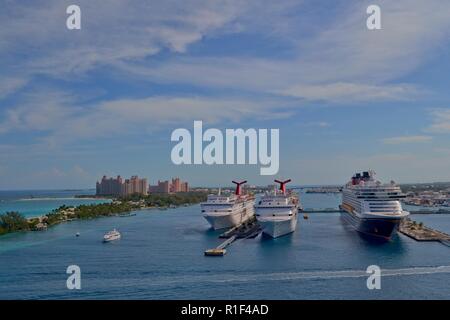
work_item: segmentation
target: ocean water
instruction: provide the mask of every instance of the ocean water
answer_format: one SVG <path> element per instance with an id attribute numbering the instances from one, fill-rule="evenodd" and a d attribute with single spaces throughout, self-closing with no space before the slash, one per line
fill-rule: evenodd
<path id="1" fill-rule="evenodd" d="M 18 211 L 26 217 L 34 217 L 46 214 L 63 205 L 72 206 L 95 204 L 109 202 L 112 200 L 104 199 L 74 198 L 75 195 L 94 195 L 94 190 L 63 190 L 59 191 L 51 190 L 27 190 L 25 191 L 0 191 L 0 214 L 11 211 Z"/>
<path id="2" fill-rule="evenodd" d="M 211 231 L 206 221 L 201 217 L 199 205 L 166 210 L 143 210 L 131 217 L 113 217 L 64 223 L 44 232 L 32 232 L 0 236 L 0 299 L 450 299 L 450 248 L 438 243 L 417 242 L 401 235 L 384 244 L 368 242 L 341 220 L 339 213 L 314 213 L 306 220 L 299 218 L 297 232 L 274 240 L 258 236 L 254 239 L 238 240 L 229 247 L 224 257 L 205 257 L 202 252 L 219 244 L 218 232 Z M 304 208 L 328 208 L 337 205 L 341 199 L 335 195 L 302 194 Z M 365 268 L 374 264 L 382 268 L 381 290 L 367 290 Z M 66 285 L 66 267 L 74 264 L 81 268 L 81 290 L 67 290 Z M 442 230 L 450 231 L 450 215 L 425 215 L 416 217 Z M 102 243 L 102 234 L 116 227 L 122 234 L 122 239 L 113 243 Z M 80 237 L 75 237 L 75 232 L 80 232 Z"/>

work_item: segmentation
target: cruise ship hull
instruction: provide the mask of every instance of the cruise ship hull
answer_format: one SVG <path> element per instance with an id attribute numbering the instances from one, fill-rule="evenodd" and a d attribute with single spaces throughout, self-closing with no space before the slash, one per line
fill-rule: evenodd
<path id="1" fill-rule="evenodd" d="M 344 220 L 351 225 L 354 229 L 362 234 L 382 240 L 389 240 L 395 233 L 402 218 L 362 218 L 358 217 L 355 213 L 344 210 L 341 214 Z"/>
<path id="2" fill-rule="evenodd" d="M 296 230 L 297 222 L 297 214 L 285 219 L 259 218 L 258 221 L 262 228 L 262 231 L 264 234 L 274 238 L 280 237 L 291 233 Z"/>
<path id="3" fill-rule="evenodd" d="M 253 203 L 245 208 L 232 213 L 224 212 L 226 213 L 217 212 L 205 213 L 204 216 L 214 230 L 229 228 L 239 225 L 251 218 L 254 214 Z"/>

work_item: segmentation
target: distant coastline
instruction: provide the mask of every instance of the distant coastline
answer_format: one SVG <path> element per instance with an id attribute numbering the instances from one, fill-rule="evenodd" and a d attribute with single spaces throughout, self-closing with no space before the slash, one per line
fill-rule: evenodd
<path id="1" fill-rule="evenodd" d="M 97 195 L 85 195 L 81 194 L 79 195 L 74 195 L 73 199 L 94 199 L 92 200 L 99 199 L 114 199 L 114 197 L 103 196 Z"/>
<path id="2" fill-rule="evenodd" d="M 111 200 L 114 198 L 103 197 L 99 197 L 91 195 L 81 195 L 79 196 L 77 195 L 73 197 L 33 197 L 23 198 L 15 200 L 16 201 L 39 201 L 58 200 L 73 200 L 77 199 L 92 200 Z"/>
<path id="3" fill-rule="evenodd" d="M 156 208 L 161 209 L 173 208 L 183 205 L 193 205 L 205 200 L 207 194 L 203 192 L 188 192 L 180 194 L 168 194 L 134 195 L 124 198 L 115 198 L 111 201 L 113 202 L 87 205 L 71 206 L 64 205 L 46 214 L 37 217 L 27 218 L 23 216 L 20 212 L 7 212 L 0 215 L 0 236 L 6 234 L 17 232 L 32 231 L 43 231 L 52 226 L 68 221 L 99 218 L 99 217 L 118 216 L 129 214 L 133 211 L 137 210 L 152 209 Z M 99 199 L 99 197 L 94 197 L 95 199 Z M 110 198 L 101 197 L 106 199 Z"/>

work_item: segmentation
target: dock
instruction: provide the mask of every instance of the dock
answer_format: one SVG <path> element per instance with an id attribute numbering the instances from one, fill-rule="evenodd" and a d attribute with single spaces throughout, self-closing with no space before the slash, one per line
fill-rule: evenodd
<path id="1" fill-rule="evenodd" d="M 257 236 L 261 231 L 261 227 L 260 226 L 257 222 L 255 217 L 240 225 L 230 229 L 220 235 L 219 238 L 229 238 L 235 236 L 237 237 L 235 238 L 253 238 Z"/>
<path id="2" fill-rule="evenodd" d="M 440 241 L 442 244 L 447 246 L 450 247 L 450 240 L 440 240 Z"/>
<path id="3" fill-rule="evenodd" d="M 450 209 L 443 209 L 433 210 L 423 209 L 421 210 L 409 210 L 410 214 L 450 214 Z"/>
<path id="4" fill-rule="evenodd" d="M 227 247 L 238 238 L 236 237 L 238 236 L 234 235 L 229 238 L 222 243 L 220 245 L 213 249 L 209 249 L 204 252 L 205 256 L 224 256 L 226 253 L 226 247 Z"/>
<path id="5" fill-rule="evenodd" d="M 445 245 L 450 246 L 450 235 L 440 231 L 427 227 L 422 224 L 412 220 L 406 219 L 400 223 L 399 228 L 399 232 L 417 241 L 435 241 L 440 242 Z"/>
<path id="6" fill-rule="evenodd" d="M 219 236 L 218 238 L 227 239 L 215 248 L 206 250 L 204 253 L 205 256 L 224 256 L 227 252 L 226 248 L 230 245 L 236 240 L 246 238 L 246 239 L 255 238 L 261 231 L 261 227 L 257 222 L 255 217 L 245 222 L 226 231 Z"/>
<path id="7" fill-rule="evenodd" d="M 450 209 L 441 209 L 435 210 L 423 209 L 420 209 L 416 210 L 409 210 L 410 214 L 450 214 Z M 302 211 L 305 213 L 338 213 L 342 212 L 342 210 L 335 208 L 314 209 L 307 208 Z"/>

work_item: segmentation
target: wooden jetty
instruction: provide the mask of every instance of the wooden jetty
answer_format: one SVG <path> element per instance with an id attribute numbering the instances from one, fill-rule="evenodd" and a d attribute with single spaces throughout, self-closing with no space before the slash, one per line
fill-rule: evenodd
<path id="1" fill-rule="evenodd" d="M 404 219 L 399 226 L 399 231 L 409 237 L 417 241 L 435 241 L 440 242 L 446 245 L 450 246 L 450 235 L 440 231 L 427 227 L 422 224 L 412 220 L 408 219 Z"/>

